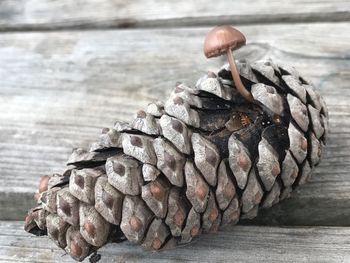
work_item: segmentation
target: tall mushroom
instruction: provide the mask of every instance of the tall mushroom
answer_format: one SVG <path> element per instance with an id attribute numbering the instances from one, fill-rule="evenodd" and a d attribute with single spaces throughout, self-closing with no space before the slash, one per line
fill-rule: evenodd
<path id="1" fill-rule="evenodd" d="M 226 53 L 228 58 L 233 79 L 236 87 L 240 94 L 246 99 L 251 102 L 255 102 L 250 92 L 246 89 L 241 80 L 236 65 L 232 52 L 232 50 L 236 50 L 245 45 L 246 41 L 245 36 L 239 31 L 231 26 L 226 25 L 216 27 L 210 31 L 207 35 L 205 39 L 204 46 L 204 53 L 207 58 L 215 57 L 222 55 Z"/>

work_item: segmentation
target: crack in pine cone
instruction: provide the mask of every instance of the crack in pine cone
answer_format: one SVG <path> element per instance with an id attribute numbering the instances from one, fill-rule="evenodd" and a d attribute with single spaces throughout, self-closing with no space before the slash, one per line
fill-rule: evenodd
<path id="1" fill-rule="evenodd" d="M 40 185 L 38 206 L 30 211 L 25 221 L 25 230 L 36 235 L 47 235 L 60 247 L 64 249 L 76 260 L 81 261 L 108 242 L 121 242 L 125 240 L 140 244 L 147 249 L 158 250 L 171 244 L 188 242 L 201 233 L 217 231 L 220 226 L 237 223 L 239 219 L 256 217 L 259 208 L 268 208 L 288 197 L 293 189 L 309 180 L 313 169 L 319 162 L 324 149 L 328 128 L 328 115 L 325 103 L 314 87 L 293 69 L 267 61 L 260 61 L 250 65 L 244 62 L 236 62 L 244 85 L 249 89 L 257 104 L 248 102 L 235 90 L 229 67 L 223 67 L 217 75 L 211 72 L 199 79 L 194 89 L 179 82 L 166 102 L 151 103 L 145 111 L 139 111 L 131 123 L 117 122 L 113 128 L 103 130 L 99 140 L 91 145 L 91 150 L 75 149 L 67 164 L 74 166 L 63 174 L 44 178 Z"/>

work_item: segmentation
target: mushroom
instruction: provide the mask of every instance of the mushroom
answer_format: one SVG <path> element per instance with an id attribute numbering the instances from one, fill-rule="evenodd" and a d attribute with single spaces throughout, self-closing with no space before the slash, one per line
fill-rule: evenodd
<path id="1" fill-rule="evenodd" d="M 205 39 L 204 46 L 204 53 L 207 58 L 215 57 L 222 55 L 226 53 L 228 58 L 233 79 L 236 87 L 240 94 L 246 99 L 251 102 L 254 102 L 253 96 L 245 87 L 241 81 L 232 52 L 232 50 L 236 50 L 245 45 L 246 41 L 245 36 L 239 31 L 231 26 L 225 25 L 227 26 L 218 26 L 211 30 L 207 35 Z"/>

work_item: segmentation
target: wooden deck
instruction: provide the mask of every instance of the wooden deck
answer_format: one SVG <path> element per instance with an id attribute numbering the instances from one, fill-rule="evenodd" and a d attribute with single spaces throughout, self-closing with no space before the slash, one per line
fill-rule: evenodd
<path id="1" fill-rule="evenodd" d="M 214 235 L 206 236 L 190 245 L 169 252 L 149 253 L 128 244 L 107 246 L 103 251 L 102 262 L 175 262 L 179 261 L 224 262 L 233 259 L 237 262 L 350 262 L 350 27 L 350 2 L 346 0 L 271 0 L 241 1 L 237 4 L 227 0 L 211 3 L 207 1 L 159 1 L 87 0 L 83 1 L 25 0 L 1 0 L 0 5 L 0 261 L 71 262 L 69 256 L 61 257 L 62 253 L 44 238 L 35 238 L 24 232 L 21 224 L 27 210 L 34 205 L 32 197 L 40 176 L 63 170 L 68 156 L 73 147 L 86 146 L 97 137 L 102 127 L 111 127 L 116 119 L 129 120 L 136 111 L 156 99 L 165 100 L 177 81 L 183 81 L 191 85 L 207 70 L 217 70 L 224 61 L 219 59 L 207 60 L 201 52 L 205 34 L 213 25 L 228 23 L 237 26 L 247 37 L 248 45 L 237 52 L 237 56 L 252 61 L 268 57 L 294 66 L 320 89 L 328 105 L 331 131 L 325 158 L 316 170 L 310 183 L 297 190 L 291 198 L 263 212 L 253 222 L 242 222 L 249 225 L 233 227 Z"/>

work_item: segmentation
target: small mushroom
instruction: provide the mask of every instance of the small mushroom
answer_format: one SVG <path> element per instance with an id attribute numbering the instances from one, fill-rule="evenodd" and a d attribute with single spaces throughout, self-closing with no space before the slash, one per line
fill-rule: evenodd
<path id="1" fill-rule="evenodd" d="M 236 65 L 232 52 L 232 50 L 236 50 L 245 45 L 246 41 L 245 36 L 239 31 L 231 26 L 226 25 L 224 26 L 218 26 L 211 30 L 207 35 L 205 39 L 204 46 L 204 53 L 207 58 L 214 57 L 222 55 L 226 53 L 228 58 L 233 79 L 236 87 L 240 94 L 246 99 L 251 102 L 255 102 L 254 101 L 252 94 L 246 89 L 241 80 Z"/>

